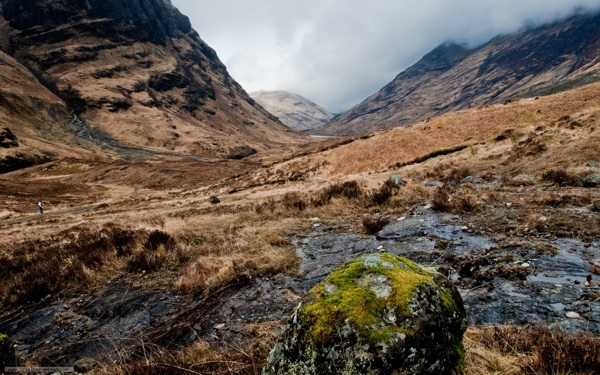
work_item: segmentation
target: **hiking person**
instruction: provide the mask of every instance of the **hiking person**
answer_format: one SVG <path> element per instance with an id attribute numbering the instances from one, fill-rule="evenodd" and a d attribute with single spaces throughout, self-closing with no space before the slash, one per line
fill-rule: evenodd
<path id="1" fill-rule="evenodd" d="M 39 210 L 41 215 L 42 213 L 43 215 L 44 204 L 41 200 L 38 204 Z"/>

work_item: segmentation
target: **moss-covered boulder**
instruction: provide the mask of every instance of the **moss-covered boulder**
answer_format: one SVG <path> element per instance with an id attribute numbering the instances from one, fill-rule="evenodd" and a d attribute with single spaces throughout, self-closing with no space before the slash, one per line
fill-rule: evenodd
<path id="1" fill-rule="evenodd" d="M 462 338 L 466 325 L 466 316 L 460 295 L 455 286 L 442 275 L 434 270 L 422 267 L 407 259 L 384 253 L 377 253 L 364 256 L 345 264 L 310 291 L 305 299 L 294 312 L 287 327 L 270 354 L 262 375 L 337 374 L 434 374 L 438 375 L 463 373 L 464 353 L 462 343 Z"/>
<path id="2" fill-rule="evenodd" d="M 9 338 L 7 335 L 0 333 L 0 373 L 3 371 L 5 367 L 9 367 L 14 366 L 14 358 Z"/>

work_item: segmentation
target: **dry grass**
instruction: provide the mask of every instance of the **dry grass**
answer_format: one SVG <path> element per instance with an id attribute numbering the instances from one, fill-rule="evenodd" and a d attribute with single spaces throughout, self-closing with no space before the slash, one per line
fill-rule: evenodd
<path id="1" fill-rule="evenodd" d="M 597 374 L 600 370 L 600 341 L 598 337 L 584 336 L 570 336 L 558 331 L 552 331 L 544 327 L 534 326 L 526 327 L 504 326 L 494 326 L 479 328 L 469 328 L 465 335 L 465 340 L 467 373 L 479 375 L 498 374 L 515 374 L 588 375 Z"/>
<path id="2" fill-rule="evenodd" d="M 117 365 L 108 367 L 94 371 L 94 375 L 162 375 L 166 374 L 177 375 L 201 374 L 206 375 L 214 374 L 245 375 L 257 375 L 261 373 L 264 362 L 271 348 L 275 344 L 276 335 L 272 332 L 279 327 L 279 322 L 272 322 L 268 321 L 249 325 L 240 333 L 237 342 L 233 343 L 216 341 L 211 343 L 204 341 L 199 341 L 186 348 L 174 352 L 150 345 L 140 345 L 138 358 L 128 363 L 123 363 L 117 358 Z"/>

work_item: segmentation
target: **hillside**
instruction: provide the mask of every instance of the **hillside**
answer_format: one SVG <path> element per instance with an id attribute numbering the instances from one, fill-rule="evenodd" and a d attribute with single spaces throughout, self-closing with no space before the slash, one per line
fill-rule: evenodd
<path id="1" fill-rule="evenodd" d="M 299 95 L 283 91 L 261 91 L 250 93 L 250 96 L 263 107 L 285 124 L 292 128 L 302 132 L 309 132 L 313 129 L 328 122 L 334 116 L 330 112 L 311 101 Z"/>
<path id="2" fill-rule="evenodd" d="M 467 374 L 524 373 L 594 373 L 600 351 L 600 305 L 598 280 L 600 253 L 599 187 L 584 186 L 582 178 L 598 171 L 600 82 L 560 94 L 450 113 L 420 124 L 346 141 L 281 162 L 232 174 L 240 164 L 212 165 L 213 177 L 196 161 L 142 159 L 92 166 L 70 160 L 51 162 L 0 176 L 2 207 L 0 226 L 0 272 L 12 275 L 0 290 L 0 330 L 17 342 L 16 353 L 20 364 L 67 366 L 82 358 L 92 358 L 98 374 L 196 373 L 211 374 L 252 374 L 260 371 L 272 344 L 306 291 L 343 261 L 381 248 L 426 264 L 443 266 L 459 286 L 471 326 L 465 338 Z M 41 216 L 35 212 L 35 199 L 43 195 L 48 211 Z M 403 179 L 405 185 L 390 185 L 390 175 Z M 558 328 L 562 333 L 547 333 L 546 327 Z"/>
<path id="3" fill-rule="evenodd" d="M 595 81 L 600 80 L 600 14 L 592 15 L 577 15 L 563 21 L 531 29 L 526 29 L 516 34 L 499 36 L 479 47 L 471 48 L 453 43 L 446 43 L 434 49 L 414 65 L 398 75 L 393 81 L 355 107 L 337 116 L 328 124 L 314 133 L 343 136 L 363 134 L 418 122 L 446 113 L 462 109 L 498 103 L 521 97 L 531 97 L 556 92 Z"/>
<path id="4" fill-rule="evenodd" d="M 282 124 L 254 102 L 228 72 L 215 53 L 191 27 L 189 20 L 167 1 L 151 0 L 89 2 L 85 0 L 52 2 L 37 0 L 27 2 L 2 0 L 0 6 L 1 49 L 31 71 L 40 82 L 64 101 L 91 130 L 96 143 L 122 147 L 139 148 L 159 152 L 172 152 L 197 156 L 241 158 L 280 145 L 298 144 L 301 137 Z"/>

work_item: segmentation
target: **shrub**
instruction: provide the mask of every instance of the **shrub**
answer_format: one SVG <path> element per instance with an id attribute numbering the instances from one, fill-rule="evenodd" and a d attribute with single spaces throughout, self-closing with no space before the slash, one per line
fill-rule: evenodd
<path id="1" fill-rule="evenodd" d="M 291 193 L 286 193 L 283 197 L 283 202 L 284 206 L 288 209 L 296 209 L 300 211 L 302 211 L 306 209 L 308 205 L 306 201 L 297 193 L 295 192 L 289 192 Z"/>
<path id="2" fill-rule="evenodd" d="M 362 224 L 368 234 L 372 235 L 378 232 L 386 225 L 390 222 L 389 217 L 384 215 L 367 215 L 369 214 L 363 216 L 362 220 Z"/>
<path id="3" fill-rule="evenodd" d="M 582 186 L 583 182 L 581 177 L 577 175 L 569 173 L 563 169 L 559 169 L 547 168 L 542 172 L 542 178 L 547 181 L 551 181 L 555 183 L 560 186 Z"/>
<path id="4" fill-rule="evenodd" d="M 392 179 L 387 179 L 379 188 L 375 190 L 370 193 L 369 197 L 373 204 L 380 205 L 386 202 L 399 190 L 400 186 L 396 184 Z"/>
<path id="5" fill-rule="evenodd" d="M 453 195 L 450 188 L 445 185 L 436 189 L 433 195 L 431 203 L 433 210 L 452 213 L 465 212 L 473 212 L 478 210 L 478 206 L 474 197 L 466 191 L 461 190 L 454 194 Z"/>
<path id="6" fill-rule="evenodd" d="M 330 185 L 321 191 L 313 200 L 313 204 L 316 206 L 322 206 L 328 203 L 331 199 L 339 197 L 344 197 L 348 199 L 356 199 L 364 195 L 364 192 L 361 186 L 355 181 L 346 181 L 341 183 L 337 183 Z"/>

